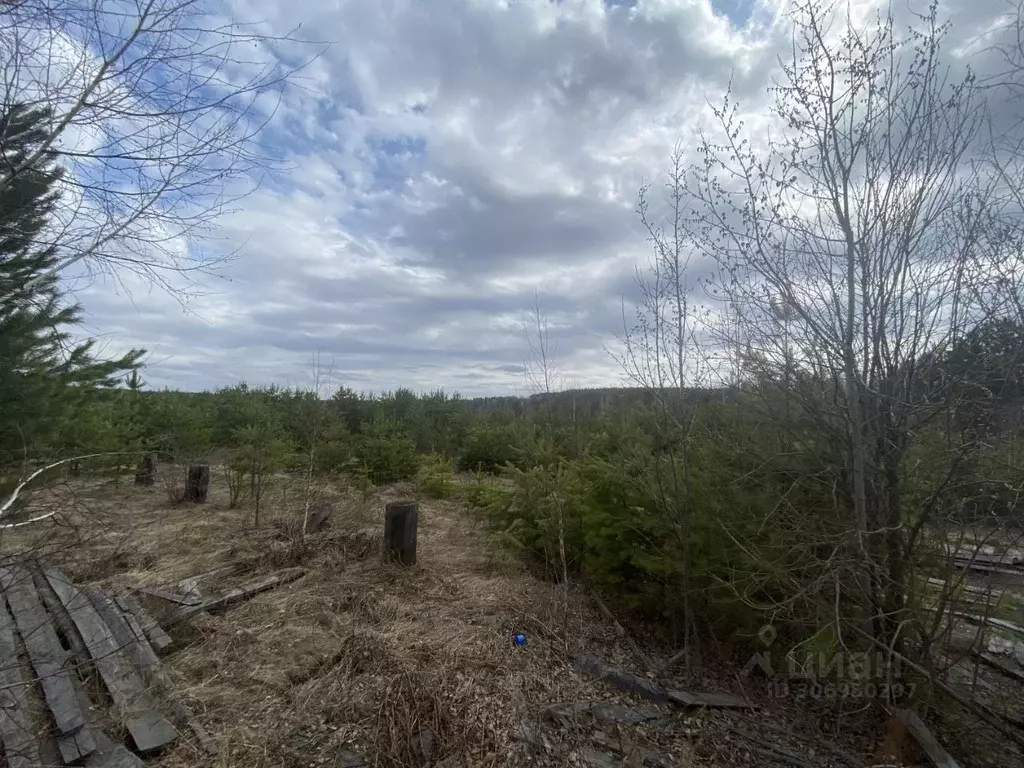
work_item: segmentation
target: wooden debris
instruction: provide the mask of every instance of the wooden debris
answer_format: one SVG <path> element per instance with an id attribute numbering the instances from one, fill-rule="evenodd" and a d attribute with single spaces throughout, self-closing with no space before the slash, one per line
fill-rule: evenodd
<path id="1" fill-rule="evenodd" d="M 988 666 L 1010 678 L 1017 680 L 1019 682 L 1024 682 L 1024 670 L 1011 662 L 1005 661 L 996 655 L 989 652 L 981 651 L 974 651 L 973 655 Z"/>
<path id="2" fill-rule="evenodd" d="M 172 639 L 139 603 L 134 596 L 127 594 L 116 595 L 115 601 L 123 610 L 133 616 L 143 631 L 151 646 L 158 652 L 163 650 L 172 644 Z"/>
<path id="3" fill-rule="evenodd" d="M 980 626 L 985 626 L 1012 632 L 1022 635 L 1024 635 L 1024 627 L 995 617 L 976 616 L 976 615 L 958 612 L 953 615 L 965 619 L 971 623 Z"/>
<path id="4" fill-rule="evenodd" d="M 959 764 L 952 757 L 938 742 L 915 711 L 906 709 L 896 709 L 893 716 L 905 725 L 908 731 L 915 739 L 928 757 L 937 768 L 959 768 Z"/>
<path id="5" fill-rule="evenodd" d="M 955 559 L 952 565 L 961 570 L 967 569 L 985 573 L 994 573 L 1008 575 L 1024 575 L 1024 571 L 1019 567 L 1015 567 L 1008 565 L 1003 565 L 960 559 Z"/>
<path id="6" fill-rule="evenodd" d="M 141 641 L 136 636 L 124 616 L 109 597 L 96 586 L 89 585 L 81 588 L 81 591 L 87 595 L 96 611 L 110 630 L 118 647 L 124 651 L 135 665 L 142 671 L 158 665 L 159 661 L 155 653 L 143 636 Z"/>
<path id="7" fill-rule="evenodd" d="M 77 627 L 99 673 L 118 708 L 125 714 L 126 725 L 139 751 L 144 753 L 156 750 L 172 742 L 176 736 L 173 726 L 157 711 L 145 683 L 123 654 L 110 629 L 103 621 L 84 593 L 72 584 L 68 578 L 56 570 L 47 568 L 43 572 Z"/>
<path id="8" fill-rule="evenodd" d="M 69 654 L 62 647 L 48 615 L 36 591 L 30 574 L 23 568 L 2 568 L 0 576 L 17 627 L 25 646 L 27 654 L 41 685 L 46 703 L 53 717 L 58 737 L 58 746 L 65 762 L 71 763 L 87 756 L 97 748 L 87 724 L 87 720 L 75 694 L 69 671 L 65 666 Z"/>
<path id="9" fill-rule="evenodd" d="M 188 468 L 186 482 L 184 492 L 184 501 L 201 504 L 206 502 L 210 483 L 210 465 L 203 463 L 191 464 Z"/>
<path id="10" fill-rule="evenodd" d="M 76 659 L 80 664 L 88 662 L 89 658 L 88 653 L 74 625 L 59 599 L 36 564 L 33 568 L 32 577 L 36 590 L 52 620 L 59 635 L 59 639 L 66 641 Z"/>
<path id="11" fill-rule="evenodd" d="M 281 585 L 295 580 L 305 575 L 307 569 L 300 567 L 294 567 L 267 576 L 262 578 L 225 591 L 219 595 L 209 598 L 198 605 L 185 607 L 176 612 L 163 622 L 164 626 L 168 627 L 201 613 L 225 609 L 231 605 L 240 602 Z"/>
<path id="12" fill-rule="evenodd" d="M 90 755 L 85 764 L 87 768 L 143 768 L 144 764 L 136 755 L 122 745 L 114 742 L 99 728 L 97 728 L 94 722 L 90 722 L 97 749 Z M 90 712 L 90 702 L 84 690 L 76 678 L 73 685 L 79 702 L 86 712 Z"/>
<path id="13" fill-rule="evenodd" d="M 573 659 L 573 665 L 579 670 L 610 683 L 620 690 L 640 696 L 650 701 L 662 704 L 673 704 L 685 707 L 730 708 L 755 708 L 755 705 L 743 697 L 728 694 L 708 692 L 683 691 L 666 688 L 648 679 L 613 666 L 591 656 L 584 655 Z"/>
<path id="14" fill-rule="evenodd" d="M 190 595 L 176 593 L 157 587 L 144 585 L 135 587 L 134 591 L 162 599 L 163 600 L 185 606 L 192 606 L 201 604 L 203 602 L 201 597 L 197 597 Z"/>
<path id="15" fill-rule="evenodd" d="M 214 576 L 227 575 L 237 571 L 242 564 L 238 562 L 235 562 L 190 576 L 177 582 L 179 586 L 188 583 L 199 583 Z"/>
<path id="16" fill-rule="evenodd" d="M 685 707 L 702 707 L 718 709 L 739 708 L 746 709 L 757 708 L 754 704 L 744 697 L 732 694 L 723 693 L 684 691 L 669 689 L 667 693 L 673 702 Z"/>
<path id="17" fill-rule="evenodd" d="M 179 727 L 188 727 L 193 731 L 204 750 L 213 755 L 219 754 L 216 743 L 205 729 L 197 720 L 193 711 L 175 696 L 172 682 L 159 667 L 159 660 L 141 628 L 130 614 L 122 614 L 111 598 L 96 587 L 84 587 L 83 591 L 87 593 L 97 611 L 111 629 L 118 643 L 142 672 L 144 677 L 155 686 L 168 700 L 173 718 Z"/>
<path id="18" fill-rule="evenodd" d="M 6 600 L 0 597 L 0 738 L 9 768 L 34 768 L 42 764 L 27 705 L 27 694 L 29 682 L 24 679 L 17 658 L 13 623 L 8 611 Z"/>
<path id="19" fill-rule="evenodd" d="M 579 670 L 613 685 L 620 690 L 640 696 L 650 701 L 666 705 L 672 703 L 667 691 L 659 685 L 652 681 L 608 664 L 595 657 L 584 655 L 574 659 L 572 663 Z"/>

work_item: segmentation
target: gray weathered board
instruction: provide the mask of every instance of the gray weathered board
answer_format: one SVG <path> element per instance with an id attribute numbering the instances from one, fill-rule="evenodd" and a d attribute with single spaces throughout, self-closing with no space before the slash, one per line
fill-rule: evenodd
<path id="1" fill-rule="evenodd" d="M 52 713 L 58 738 L 58 746 L 64 761 L 70 763 L 87 756 L 97 748 L 87 723 L 87 719 L 75 695 L 70 672 L 66 665 L 69 655 L 61 645 L 48 614 L 36 590 L 30 573 L 25 568 L 0 568 L 0 577 L 20 635 L 33 668 L 40 682 L 47 705 Z"/>
<path id="2" fill-rule="evenodd" d="M 954 759 L 938 742 L 915 711 L 907 709 L 897 709 L 894 713 L 897 719 L 903 722 L 911 734 L 937 768 L 960 768 L 958 763 Z"/>
<path id="3" fill-rule="evenodd" d="M 144 632 L 151 646 L 158 652 L 165 649 L 172 644 L 172 639 L 141 605 L 133 595 L 123 594 L 115 598 L 118 605 L 134 617 Z"/>
<path id="4" fill-rule="evenodd" d="M 44 568 L 44 574 L 77 627 L 99 673 L 115 704 L 125 714 L 126 726 L 138 750 L 143 753 L 154 751 L 174 741 L 176 733 L 171 723 L 155 709 L 155 705 L 145 682 L 123 653 L 109 628 L 97 612 L 86 595 L 65 576 L 52 568 Z"/>
<path id="5" fill-rule="evenodd" d="M 7 763 L 10 768 L 35 768 L 41 762 L 27 705 L 27 688 L 29 684 L 24 678 L 17 660 L 13 623 L 8 611 L 6 600 L 0 597 L 0 734 Z"/>
<path id="6" fill-rule="evenodd" d="M 667 688 L 653 681 L 609 664 L 593 656 L 583 655 L 573 659 L 573 665 L 579 670 L 604 681 L 623 691 L 637 695 L 650 701 L 662 704 L 673 704 L 685 707 L 730 708 L 756 708 L 756 706 L 745 698 L 731 694 L 695 691 L 685 691 Z"/>
<path id="7" fill-rule="evenodd" d="M 218 749 L 215 741 L 197 720 L 193 711 L 174 696 L 172 683 L 159 667 L 159 659 L 132 613 L 123 613 L 108 595 L 96 587 L 87 586 L 83 588 L 102 619 L 107 623 L 120 647 L 124 649 L 133 662 L 142 671 L 144 679 L 154 684 L 167 697 L 173 719 L 179 727 L 187 727 L 191 729 L 205 751 L 212 755 L 218 754 Z"/>
<path id="8" fill-rule="evenodd" d="M 206 599 L 200 605 L 184 607 L 173 614 L 162 623 L 168 627 L 194 616 L 200 613 L 222 609 L 260 593 L 302 577 L 307 572 L 304 568 L 296 567 L 287 569 L 227 590 L 220 594 Z"/>

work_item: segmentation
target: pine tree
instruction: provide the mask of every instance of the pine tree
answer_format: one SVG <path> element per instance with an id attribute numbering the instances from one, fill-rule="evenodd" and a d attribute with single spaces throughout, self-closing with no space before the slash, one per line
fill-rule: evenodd
<path id="1" fill-rule="evenodd" d="M 59 185 L 63 175 L 53 152 L 44 152 L 37 161 L 0 185 L 0 468 L 19 458 L 43 457 L 62 442 L 61 434 L 94 388 L 114 386 L 124 372 L 139 367 L 143 350 L 134 350 L 115 360 L 97 360 L 91 341 L 77 342 L 71 332 L 82 320 L 81 307 L 64 299 L 56 272 L 60 245 L 49 241 L 49 225 L 60 198 Z M 38 148 L 51 115 L 48 110 L 16 105 L 0 115 L 0 178 L 12 168 L 18 168 Z"/>

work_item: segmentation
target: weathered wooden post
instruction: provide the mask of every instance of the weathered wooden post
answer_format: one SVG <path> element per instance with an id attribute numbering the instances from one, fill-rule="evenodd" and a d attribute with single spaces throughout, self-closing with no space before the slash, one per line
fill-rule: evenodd
<path id="1" fill-rule="evenodd" d="M 184 493 L 184 500 L 188 502 L 199 503 L 205 503 L 209 489 L 210 479 L 210 468 L 208 464 L 203 463 L 189 464 Z"/>
<path id="2" fill-rule="evenodd" d="M 157 461 L 155 454 L 150 453 L 143 456 L 137 469 L 134 481 L 135 485 L 149 487 L 155 485 L 155 476 Z"/>
<path id="3" fill-rule="evenodd" d="M 417 531 L 418 523 L 418 504 L 410 502 L 393 502 L 386 505 L 384 532 L 386 556 L 394 557 L 401 565 L 414 565 L 416 561 Z"/>

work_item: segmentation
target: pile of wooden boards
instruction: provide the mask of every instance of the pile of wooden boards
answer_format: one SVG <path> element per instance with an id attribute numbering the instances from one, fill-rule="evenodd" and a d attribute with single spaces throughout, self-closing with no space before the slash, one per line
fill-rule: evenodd
<path id="1" fill-rule="evenodd" d="M 980 547 L 974 548 L 960 547 L 953 554 L 953 565 L 959 570 L 969 570 L 982 573 L 996 573 L 1000 574 L 1024 576 L 1024 555 L 1019 550 L 1011 549 L 1004 552 L 997 552 L 991 547 Z"/>
<path id="2" fill-rule="evenodd" d="M 213 611 L 303 575 L 303 569 L 290 569 L 187 605 L 176 605 L 161 626 L 131 593 L 111 594 L 93 585 L 77 586 L 61 571 L 36 561 L 0 564 L 0 735 L 8 767 L 21 768 L 83 764 L 91 768 L 136 768 L 143 764 L 139 756 L 159 752 L 179 737 L 179 731 L 189 730 L 205 752 L 217 754 L 216 744 L 187 705 L 175 696 L 171 683 L 161 668 L 157 654 L 173 644 L 164 628 L 202 612 Z M 121 743 L 122 735 L 129 738 L 134 752 Z"/>

